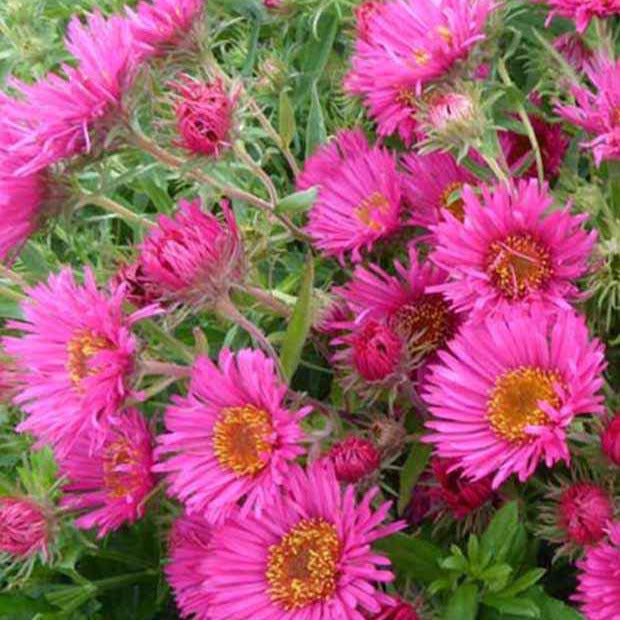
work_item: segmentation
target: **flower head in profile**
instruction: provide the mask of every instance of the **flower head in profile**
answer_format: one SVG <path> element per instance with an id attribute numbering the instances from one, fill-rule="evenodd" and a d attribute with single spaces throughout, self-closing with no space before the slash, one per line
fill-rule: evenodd
<path id="1" fill-rule="evenodd" d="M 214 157 L 219 157 L 220 153 L 229 146 L 232 126 L 232 118 L 235 102 L 225 91 L 221 79 L 206 83 L 195 80 L 185 75 L 181 75 L 178 82 L 171 82 L 171 86 L 178 94 L 175 104 L 175 113 L 177 120 L 177 127 L 180 139 L 177 144 L 191 153 Z"/>
<path id="2" fill-rule="evenodd" d="M 477 323 L 469 322 L 439 355 L 441 361 L 430 370 L 425 397 L 433 418 L 425 424 L 432 431 L 425 440 L 433 444 L 439 457 L 453 459 L 465 477 L 478 481 L 492 474 L 494 489 L 513 473 L 523 482 L 530 477 L 542 459 L 549 467 L 561 460 L 568 462 L 570 457 L 566 440 L 566 430 L 576 415 L 600 413 L 602 400 L 598 393 L 603 383 L 602 374 L 605 366 L 603 349 L 598 339 L 590 340 L 584 319 L 567 310 L 554 314 L 529 312 L 515 308 L 505 314 L 492 316 Z"/>
<path id="3" fill-rule="evenodd" d="M 126 10 L 132 33 L 138 47 L 143 57 L 147 57 L 161 53 L 166 47 L 178 45 L 201 15 L 205 4 L 204 0 L 159 0 L 147 1 L 141 0 L 135 10 L 127 6 Z"/>
<path id="4" fill-rule="evenodd" d="M 566 62 L 579 73 L 583 72 L 588 63 L 593 59 L 593 51 L 579 34 L 569 32 L 557 37 L 553 42 L 554 49 L 559 52 Z"/>
<path id="5" fill-rule="evenodd" d="M 575 105 L 556 105 L 556 112 L 567 121 L 580 127 L 592 136 L 592 140 L 583 143 L 583 146 L 589 148 L 592 152 L 597 165 L 606 160 L 615 160 L 620 159 L 620 60 L 615 61 L 602 54 L 598 54 L 592 61 L 586 64 L 584 70 L 593 88 L 577 84 L 572 84 L 570 89 L 575 101 Z"/>
<path id="6" fill-rule="evenodd" d="M 19 169 L 19 174 L 29 174 L 61 159 L 90 152 L 94 141 L 102 143 L 109 129 L 117 123 L 123 97 L 132 84 L 136 69 L 135 47 L 128 22 L 119 16 L 104 18 L 98 11 L 87 16 L 85 25 L 76 16 L 70 21 L 66 45 L 77 61 L 77 67 L 63 65 L 64 76 L 53 73 L 31 85 L 13 80 L 12 84 L 22 95 L 12 106 L 6 106 L 9 120 L 21 132 L 20 148 L 26 145 L 33 147 L 30 160 Z"/>
<path id="7" fill-rule="evenodd" d="M 137 308 L 144 308 L 158 304 L 165 295 L 165 291 L 159 286 L 157 282 L 153 281 L 146 276 L 143 264 L 138 260 L 127 263 L 121 263 L 116 271 L 111 277 L 108 283 L 108 288 L 113 291 L 120 287 L 124 287 L 126 301 Z"/>
<path id="8" fill-rule="evenodd" d="M 48 510 L 33 500 L 26 498 L 5 496 L 0 498 L 0 554 L 6 554 L 12 558 L 21 560 L 40 554 L 45 558 L 48 554 L 51 526 Z"/>
<path id="9" fill-rule="evenodd" d="M 459 221 L 448 213 L 445 220 L 432 228 L 437 243 L 429 259 L 449 273 L 450 279 L 433 289 L 444 294 L 458 309 L 472 311 L 476 317 L 492 312 L 501 311 L 517 305 L 541 307 L 551 309 L 559 307 L 568 308 L 568 302 L 579 294 L 574 282 L 587 272 L 587 264 L 596 236 L 595 231 L 587 233 L 583 226 L 586 215 L 571 215 L 568 205 L 560 210 L 550 211 L 552 200 L 546 185 L 540 186 L 536 180 L 518 181 L 512 189 L 502 185 L 491 189 L 484 186 L 480 197 L 468 185 L 463 189 L 464 221 Z"/>
<path id="10" fill-rule="evenodd" d="M 610 620 L 620 616 L 620 523 L 615 522 L 609 526 L 606 539 L 591 547 L 587 550 L 585 556 L 577 565 L 579 569 L 577 594 L 573 597 L 581 606 L 581 610 L 588 620 Z"/>
<path id="11" fill-rule="evenodd" d="M 408 214 L 413 224 L 427 228 L 438 223 L 443 220 L 443 209 L 449 211 L 453 216 L 462 221 L 464 217 L 462 190 L 465 184 L 477 185 L 476 177 L 458 164 L 452 154 L 435 152 L 427 155 L 420 155 L 414 152 L 403 157 L 403 164 L 407 172 L 406 181 L 406 199 L 409 209 Z"/>
<path id="12" fill-rule="evenodd" d="M 227 292 L 232 283 L 241 279 L 244 272 L 243 248 L 234 215 L 227 201 L 221 203 L 224 218 L 223 222 L 211 213 L 202 210 L 200 198 L 191 202 L 181 200 L 175 217 L 159 216 L 158 225 L 148 233 L 140 248 L 139 261 L 146 279 L 154 283 L 162 292 L 162 299 L 168 301 L 183 301 L 189 303 L 212 303 Z"/>
<path id="13" fill-rule="evenodd" d="M 354 435 L 350 435 L 344 439 L 334 444 L 327 453 L 326 457 L 333 465 L 336 477 L 339 481 L 347 483 L 355 483 L 372 474 L 380 467 L 381 455 L 372 441 Z"/>
<path id="14" fill-rule="evenodd" d="M 378 134 L 384 136 L 398 131 L 407 144 L 411 143 L 415 126 L 416 99 L 420 96 L 425 85 L 446 75 L 458 61 L 467 58 L 473 46 L 484 38 L 484 30 L 488 16 L 495 6 L 492 0 L 441 0 L 437 2 L 430 0 L 392 0 L 381 5 L 380 10 L 374 12 L 356 41 L 356 49 L 352 61 L 352 69 L 345 81 L 345 87 L 351 94 L 360 95 L 371 114 L 378 122 Z"/>
<path id="15" fill-rule="evenodd" d="M 373 542 L 402 528 L 402 523 L 383 524 L 390 506 L 387 502 L 374 510 L 370 507 L 379 490 L 375 487 L 358 502 L 353 487 L 342 490 L 330 465 L 317 460 L 305 472 L 297 465 L 287 476 L 286 491 L 276 494 L 262 518 L 235 516 L 213 534 L 211 547 L 202 564 L 202 569 L 206 574 L 205 587 L 211 595 L 210 608 L 212 620 L 243 620 L 258 614 L 271 620 L 290 620 L 302 618 L 317 620 L 331 620 L 335 618 L 363 619 L 365 612 L 376 614 L 390 600 L 377 585 L 393 581 L 393 574 L 388 570 L 390 561 L 371 548 Z M 243 558 L 239 554 L 240 543 L 244 548 Z M 240 592 L 245 593 L 241 601 Z"/>
<path id="16" fill-rule="evenodd" d="M 17 430 L 31 432 L 40 440 L 39 444 L 50 443 L 62 454 L 82 435 L 91 433 L 95 444 L 123 402 L 131 393 L 131 379 L 137 342 L 130 329 L 133 322 L 149 313 L 149 308 L 130 316 L 123 314 L 124 286 L 109 295 L 98 290 L 92 272 L 87 268 L 84 273 L 84 284 L 77 283 L 70 268 L 65 268 L 58 274 L 49 275 L 48 281 L 27 290 L 28 297 L 21 305 L 24 320 L 8 322 L 8 328 L 21 332 L 21 336 L 7 336 L 2 340 L 6 353 L 14 358 L 17 369 L 16 376 L 19 386 L 14 402 L 28 415 Z"/>
<path id="17" fill-rule="evenodd" d="M 576 26 L 577 32 L 581 34 L 585 31 L 593 18 L 605 18 L 620 14 L 620 2 L 617 0 L 534 0 L 547 4 L 551 10 L 547 19 L 546 24 L 548 25 L 555 16 L 565 17 L 574 21 Z"/>
<path id="18" fill-rule="evenodd" d="M 601 435 L 601 444 L 602 450 L 611 463 L 612 463 L 620 468 L 620 412 L 618 412 L 607 424 Z"/>
<path id="19" fill-rule="evenodd" d="M 245 348 L 234 354 L 224 348 L 217 365 L 205 357 L 199 357 L 193 368 L 190 388 L 187 397 L 175 397 L 165 416 L 166 432 L 159 437 L 159 462 L 155 469 L 167 474 L 170 494 L 181 500 L 190 514 L 201 513 L 212 523 L 218 522 L 229 515 L 239 503 L 243 503 L 243 514 L 254 513 L 259 514 L 266 510 L 278 488 L 286 484 L 293 461 L 304 452 L 301 442 L 303 434 L 299 421 L 310 412 L 308 407 L 293 412 L 285 408 L 284 399 L 287 388 L 276 376 L 273 362 L 261 352 Z"/>
<path id="20" fill-rule="evenodd" d="M 334 357 L 335 361 L 354 368 L 359 375 L 368 381 L 383 380 L 399 370 L 410 370 L 421 367 L 433 359 L 434 354 L 455 334 L 461 319 L 442 294 L 431 293 L 429 289 L 445 282 L 446 273 L 427 262 L 419 264 L 414 247 L 409 248 L 409 264 L 405 265 L 398 261 L 394 263 L 395 276 L 390 274 L 376 264 L 371 264 L 367 267 L 358 266 L 355 270 L 351 281 L 336 291 L 351 309 L 355 318 L 340 325 L 346 332 L 331 340 L 334 346 L 345 346 Z"/>
<path id="21" fill-rule="evenodd" d="M 202 516 L 182 514 L 174 523 L 169 538 L 169 561 L 165 569 L 166 576 L 174 593 L 176 602 L 183 618 L 191 616 L 197 620 L 207 620 L 211 618 L 209 608 L 209 600 L 210 596 L 204 585 L 204 577 L 202 569 L 202 562 L 208 551 L 213 529 Z"/>
<path id="22" fill-rule="evenodd" d="M 298 189 L 303 190 L 313 186 L 318 186 L 317 198 L 309 213 L 309 222 L 306 229 L 317 247 L 327 256 L 334 256 L 343 261 L 346 254 L 355 262 L 361 261 L 363 249 L 370 251 L 376 242 L 389 236 L 400 228 L 401 192 L 402 177 L 396 168 L 395 156 L 383 148 L 376 146 L 371 148 L 361 130 L 341 131 L 332 142 L 320 148 L 307 162 L 297 181 Z"/>
<path id="23" fill-rule="evenodd" d="M 75 526 L 81 529 L 97 528 L 99 539 L 127 523 L 133 523 L 144 515 L 146 498 L 154 485 L 154 477 L 151 471 L 153 464 L 153 437 L 142 414 L 134 409 L 127 409 L 109 426 L 104 439 L 94 449 L 91 439 L 85 434 L 81 435 L 66 455 L 59 460 L 60 474 L 67 482 L 63 487 L 64 495 L 62 505 L 65 509 L 83 512 L 75 521 Z"/>
<path id="24" fill-rule="evenodd" d="M 420 620 L 420 618 L 415 607 L 401 599 L 396 598 L 391 601 L 389 605 L 385 605 L 379 613 L 371 616 L 371 620 Z"/>

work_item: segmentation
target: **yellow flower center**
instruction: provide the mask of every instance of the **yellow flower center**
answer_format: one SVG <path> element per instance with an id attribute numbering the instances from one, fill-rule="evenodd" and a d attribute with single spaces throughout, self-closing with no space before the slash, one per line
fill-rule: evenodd
<path id="1" fill-rule="evenodd" d="M 255 475 L 264 469 L 268 461 L 268 457 L 272 451 L 271 437 L 273 433 L 272 420 L 270 413 L 250 405 L 226 408 L 221 411 L 220 416 L 213 429 L 213 446 L 216 457 L 222 466 L 231 470 L 239 477 Z"/>
<path id="2" fill-rule="evenodd" d="M 107 338 L 100 336 L 89 330 L 80 330 L 68 341 L 67 350 L 68 357 L 67 366 L 69 377 L 75 386 L 79 386 L 81 382 L 86 376 L 97 373 L 97 368 L 89 368 L 89 362 L 92 357 L 104 350 L 112 348 L 112 344 Z"/>
<path id="3" fill-rule="evenodd" d="M 322 519 L 304 519 L 288 532 L 279 543 L 269 548 L 266 576 L 270 586 L 268 591 L 272 601 L 279 603 L 286 610 L 299 609 L 330 597 L 335 592 L 338 573 L 338 564 L 341 554 L 342 546 L 335 527 Z"/>
<path id="4" fill-rule="evenodd" d="M 558 373 L 534 367 L 524 366 L 507 372 L 497 378 L 487 403 L 487 418 L 493 431 L 502 438 L 512 443 L 526 443 L 534 439 L 524 430 L 529 426 L 544 426 L 550 422 L 548 415 L 537 405 L 541 401 L 545 401 L 555 408 L 560 405 L 560 399 L 554 388 L 554 384 L 562 382 Z"/>
<path id="5" fill-rule="evenodd" d="M 462 190 L 463 183 L 457 182 L 452 182 L 445 187 L 440 198 L 441 207 L 447 210 L 460 221 L 464 221 L 464 202 L 461 197 L 453 198 L 453 194 L 458 191 Z"/>
<path id="6" fill-rule="evenodd" d="M 426 50 L 420 49 L 415 49 L 412 54 L 415 61 L 418 65 L 424 65 L 428 63 L 430 59 L 430 54 Z"/>
<path id="7" fill-rule="evenodd" d="M 375 192 L 367 198 L 356 208 L 355 213 L 359 221 L 372 230 L 377 231 L 382 228 L 382 224 L 378 216 L 385 215 L 389 212 L 390 205 L 388 200 L 382 193 Z"/>
<path id="8" fill-rule="evenodd" d="M 453 40 L 453 36 L 449 28 L 445 26 L 439 26 L 438 28 L 437 26 L 437 31 L 441 38 L 449 45 L 451 44 Z"/>
<path id="9" fill-rule="evenodd" d="M 103 476 L 105 488 L 110 496 L 114 498 L 119 498 L 133 493 L 140 484 L 140 482 L 132 473 L 132 466 L 136 465 L 139 460 L 139 456 L 136 452 L 125 439 L 119 439 L 106 447 L 103 459 Z"/>
<path id="10" fill-rule="evenodd" d="M 489 254 L 486 261 L 487 269 L 493 283 L 507 299 L 513 300 L 525 297 L 530 291 L 539 289 L 550 279 L 553 273 L 550 253 L 545 246 L 537 241 L 528 233 L 510 235 L 502 241 L 497 241 L 491 244 Z"/>
<path id="11" fill-rule="evenodd" d="M 454 327 L 454 316 L 446 300 L 440 295 L 424 295 L 419 301 L 400 307 L 389 317 L 388 326 L 401 338 L 406 342 L 410 355 L 415 356 L 421 353 L 430 353 L 442 345 L 453 335 Z"/>

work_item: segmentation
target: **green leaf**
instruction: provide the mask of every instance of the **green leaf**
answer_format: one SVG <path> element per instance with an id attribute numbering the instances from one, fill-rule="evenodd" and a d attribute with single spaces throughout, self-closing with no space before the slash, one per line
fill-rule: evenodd
<path id="1" fill-rule="evenodd" d="M 11 593 L 0 593 L 0 617 L 4 618 L 17 616 L 23 614 L 31 614 L 24 617 L 33 617 L 35 614 L 53 610 L 47 602 L 41 599 L 34 599 L 24 595 L 15 592 Z"/>
<path id="2" fill-rule="evenodd" d="M 494 608 L 503 613 L 517 616 L 533 618 L 540 618 L 540 609 L 533 601 L 527 598 L 516 598 L 508 596 L 493 594 L 486 594 L 482 600 L 483 604 Z"/>
<path id="3" fill-rule="evenodd" d="M 285 146 L 288 147 L 295 136 L 296 130 L 296 124 L 294 110 L 290 99 L 286 90 L 283 89 L 280 93 L 279 102 L 279 113 L 278 117 L 279 127 L 279 134 Z"/>
<path id="4" fill-rule="evenodd" d="M 400 484 L 398 504 L 398 513 L 402 514 L 410 501 L 413 489 L 419 477 L 426 467 L 432 451 L 432 446 L 418 442 L 412 445 L 410 452 L 403 466 L 400 479 Z"/>
<path id="5" fill-rule="evenodd" d="M 316 82 L 312 84 L 311 95 L 311 105 L 308 117 L 308 122 L 306 130 L 305 158 L 310 157 L 318 146 L 326 141 L 327 136 L 322 108 L 317 89 Z"/>
<path id="6" fill-rule="evenodd" d="M 502 507 L 494 516 L 481 539 L 481 548 L 482 556 L 499 562 L 503 560 L 507 554 L 509 550 L 516 532 L 518 524 L 518 509 L 517 502 L 513 501 Z"/>
<path id="7" fill-rule="evenodd" d="M 398 573 L 427 584 L 442 578 L 443 572 L 439 566 L 439 562 L 442 558 L 443 551 L 432 543 L 422 539 L 410 537 L 404 534 L 395 534 L 374 543 L 376 548 L 387 553 Z"/>
<path id="8" fill-rule="evenodd" d="M 30 240 L 22 249 L 19 255 L 19 259 L 24 265 L 28 273 L 36 276 L 37 280 L 47 279 L 50 269 L 48 263 L 38 247 Z"/>
<path id="9" fill-rule="evenodd" d="M 257 15 L 254 19 L 252 29 L 250 33 L 250 37 L 247 55 L 242 70 L 242 76 L 250 76 L 253 71 L 257 56 L 259 38 L 261 26 L 261 22 L 260 15 Z"/>
<path id="10" fill-rule="evenodd" d="M 463 584 L 457 588 L 448 602 L 443 616 L 444 620 L 475 620 L 477 615 L 478 607 L 478 589 L 476 585 L 472 584 Z"/>
<path id="11" fill-rule="evenodd" d="M 502 592 L 502 596 L 513 596 L 530 588 L 536 584 L 544 575 L 546 573 L 546 569 L 539 568 L 535 568 L 528 571 L 516 580 L 506 589 Z"/>
<path id="12" fill-rule="evenodd" d="M 294 212 L 292 213 L 305 211 L 314 204 L 317 194 L 317 187 L 312 187 L 307 190 L 296 192 L 285 197 L 281 200 L 276 207 L 276 213 Z"/>
<path id="13" fill-rule="evenodd" d="M 281 352 L 281 362 L 286 378 L 290 381 L 300 361 L 302 352 L 312 321 L 312 296 L 314 280 L 314 259 L 309 255 L 306 265 L 297 301 L 283 341 Z"/>
<path id="14" fill-rule="evenodd" d="M 527 591 L 528 598 L 532 599 L 540 608 L 541 612 L 540 616 L 541 620 L 584 620 L 584 618 L 579 612 L 560 601 L 546 594 L 542 587 L 538 586 Z"/>

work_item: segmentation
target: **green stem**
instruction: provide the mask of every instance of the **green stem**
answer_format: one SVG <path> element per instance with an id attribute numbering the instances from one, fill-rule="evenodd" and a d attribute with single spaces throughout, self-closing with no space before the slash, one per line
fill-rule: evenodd
<path id="1" fill-rule="evenodd" d="M 158 324 L 152 321 L 146 320 L 141 323 L 142 327 L 161 340 L 184 361 L 192 365 L 194 360 L 194 355 L 191 349 L 161 328 Z"/>
<path id="2" fill-rule="evenodd" d="M 99 194 L 84 194 L 80 201 L 81 206 L 92 204 L 98 206 L 107 211 L 120 217 L 120 218 L 132 223 L 147 227 L 152 227 L 156 224 L 144 217 L 143 217 L 106 196 Z"/>

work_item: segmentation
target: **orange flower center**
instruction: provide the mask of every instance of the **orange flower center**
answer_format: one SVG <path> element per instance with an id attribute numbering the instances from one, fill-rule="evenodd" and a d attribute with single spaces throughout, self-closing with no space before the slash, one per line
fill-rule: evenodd
<path id="1" fill-rule="evenodd" d="M 367 198 L 356 208 L 355 213 L 359 221 L 372 230 L 377 231 L 383 227 L 379 217 L 388 214 L 390 207 L 389 201 L 382 193 L 375 192 Z"/>
<path id="2" fill-rule="evenodd" d="M 453 40 L 453 36 L 449 28 L 445 26 L 439 26 L 438 28 L 437 26 L 437 31 L 441 38 L 449 45 L 451 44 Z"/>
<path id="3" fill-rule="evenodd" d="M 537 405 L 541 401 L 545 401 L 553 407 L 559 407 L 560 399 L 554 388 L 554 384 L 562 382 L 558 373 L 541 369 L 536 367 L 524 366 L 507 372 L 497 378 L 487 403 L 487 418 L 493 431 L 502 438 L 512 443 L 524 443 L 534 439 L 525 431 L 526 427 L 547 425 L 550 421 L 548 415 Z"/>
<path id="4" fill-rule="evenodd" d="M 221 411 L 219 419 L 214 426 L 213 433 L 213 444 L 215 455 L 222 466 L 231 470 L 239 477 L 244 476 L 252 476 L 263 470 L 267 464 L 268 458 L 272 451 L 271 437 L 273 433 L 272 420 L 270 413 L 250 405 L 226 408 Z"/>
<path id="5" fill-rule="evenodd" d="M 89 330 L 82 330 L 77 332 L 69 341 L 67 347 L 68 358 L 67 365 L 69 376 L 75 386 L 79 386 L 81 382 L 84 378 L 97 372 L 96 368 L 89 367 L 89 362 L 92 357 L 104 350 L 112 348 L 112 344 L 107 338 L 100 336 Z"/>
<path id="6" fill-rule="evenodd" d="M 611 122 L 613 126 L 620 126 L 620 106 L 618 107 L 614 107 L 611 112 L 610 116 L 611 118 Z"/>
<path id="7" fill-rule="evenodd" d="M 419 301 L 405 305 L 397 309 L 388 319 L 388 326 L 406 343 L 410 356 L 416 356 L 432 352 L 445 343 L 453 335 L 454 327 L 454 316 L 446 300 L 440 295 L 424 295 Z"/>
<path id="8" fill-rule="evenodd" d="M 441 207 L 448 210 L 455 217 L 462 222 L 464 221 L 464 201 L 460 196 L 455 198 L 454 193 L 463 189 L 463 183 L 457 182 L 452 182 L 445 187 L 441 195 L 440 200 Z"/>
<path id="9" fill-rule="evenodd" d="M 547 248 L 536 240 L 528 233 L 513 234 L 501 241 L 497 241 L 491 244 L 487 262 L 487 270 L 493 283 L 507 299 L 513 300 L 525 297 L 532 290 L 536 290 L 542 287 L 552 276 L 551 256 Z"/>
<path id="10" fill-rule="evenodd" d="M 415 61 L 418 65 L 424 65 L 428 63 L 431 57 L 429 53 L 425 50 L 420 48 L 414 50 L 412 55 Z"/>
<path id="11" fill-rule="evenodd" d="M 286 610 L 299 609 L 328 598 L 335 592 L 338 573 L 338 564 L 341 554 L 342 546 L 335 527 L 322 519 L 303 519 L 284 536 L 279 543 L 270 547 L 266 575 L 270 587 L 268 591 L 272 601 L 279 603 Z"/>
<path id="12" fill-rule="evenodd" d="M 132 495 L 140 485 L 140 480 L 134 475 L 135 471 L 134 469 L 135 465 L 139 464 L 139 455 L 135 449 L 129 444 L 127 440 L 121 438 L 107 446 L 104 453 L 103 462 L 103 476 L 105 488 L 111 497 L 116 498 Z"/>

